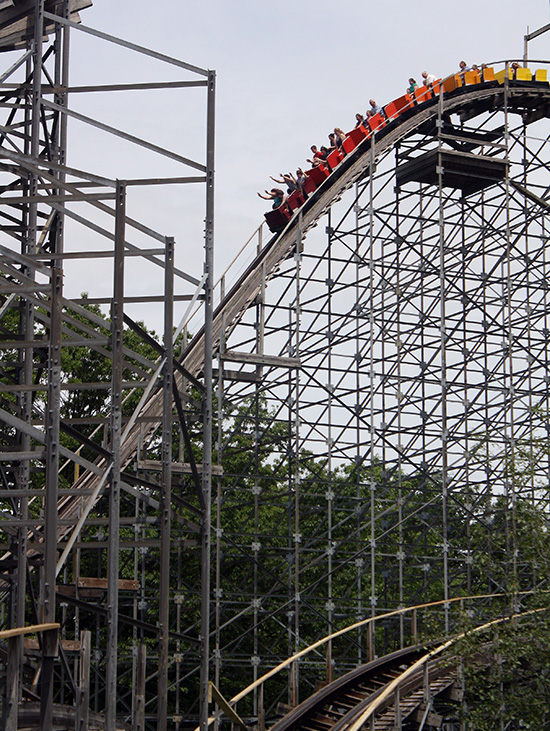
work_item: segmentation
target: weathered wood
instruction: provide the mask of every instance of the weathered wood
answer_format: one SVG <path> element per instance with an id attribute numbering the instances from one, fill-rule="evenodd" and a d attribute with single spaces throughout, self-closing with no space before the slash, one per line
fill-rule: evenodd
<path id="1" fill-rule="evenodd" d="M 90 676 L 91 638 L 91 632 L 87 630 L 81 633 L 81 643 L 82 647 L 80 659 L 80 672 L 78 698 L 76 710 L 75 731 L 88 731 L 89 721 Z"/>
<path id="2" fill-rule="evenodd" d="M 79 588 L 98 588 L 107 589 L 108 583 L 108 578 L 86 577 L 78 577 L 76 586 Z M 118 589 L 124 591 L 138 591 L 140 587 L 139 581 L 124 579 L 118 579 Z"/>
<path id="3" fill-rule="evenodd" d="M 68 597 L 75 597 L 77 594 L 77 590 L 88 598 L 93 597 L 101 597 L 107 589 L 107 578 L 83 577 L 79 577 L 76 585 L 57 585 L 56 588 L 57 593 Z M 132 580 L 120 579 L 118 585 L 119 591 L 139 591 L 139 582 Z"/>
<path id="4" fill-rule="evenodd" d="M 209 685 L 209 693 L 218 706 L 227 717 L 235 724 L 245 731 L 247 731 L 247 726 L 235 710 L 223 696 L 214 684 L 210 680 Z"/>
<path id="5" fill-rule="evenodd" d="M 421 723 L 425 718 L 425 724 L 431 727 L 436 728 L 441 728 L 444 718 L 440 715 L 433 712 L 429 711 L 427 715 L 425 709 L 417 709 L 412 716 L 413 720 Z"/>
<path id="6" fill-rule="evenodd" d="M 19 712 L 19 728 L 34 729 L 38 728 L 40 723 L 40 705 L 36 702 L 20 703 Z M 76 709 L 73 707 L 53 704 L 53 728 L 75 729 Z M 105 718 L 103 714 L 95 712 L 89 712 L 89 727 L 93 729 L 106 729 Z M 116 731 L 134 731 L 131 725 L 117 719 L 116 722 Z"/>
<path id="7" fill-rule="evenodd" d="M 258 693 L 258 697 L 257 704 L 258 702 L 257 719 L 257 731 L 265 731 L 265 720 L 264 697 L 264 685 L 262 684 L 259 689 Z"/>
<path id="8" fill-rule="evenodd" d="M 259 383 L 260 379 L 256 373 L 241 371 L 237 371 L 223 368 L 222 375 L 223 379 L 227 380 L 243 382 L 254 383 Z M 219 369 L 213 369 L 213 374 L 214 378 L 218 378 L 220 374 Z"/>
<path id="9" fill-rule="evenodd" d="M 160 471 L 162 468 L 162 464 L 160 461 L 152 460 L 138 460 L 137 465 L 138 469 L 154 471 Z M 190 463 L 173 462 L 171 468 L 173 473 L 192 474 L 192 471 Z M 212 475 L 221 476 L 223 475 L 223 468 L 218 465 L 212 465 Z M 202 474 L 202 465 L 197 463 L 196 467 L 199 474 Z"/>
<path id="10" fill-rule="evenodd" d="M 275 366 L 287 368 L 299 368 L 301 363 L 299 358 L 295 358 L 262 354 L 255 354 L 229 350 L 220 353 L 220 360 L 247 363 L 258 365 Z"/>
<path id="11" fill-rule="evenodd" d="M 77 640 L 71 640 L 61 639 L 59 643 L 63 651 L 70 652 L 79 652 L 81 648 L 81 643 Z M 23 642 L 23 647 L 25 651 L 40 651 L 40 643 L 38 639 L 30 638 L 25 638 Z"/>
<path id="12" fill-rule="evenodd" d="M 371 624 L 367 625 L 366 631 L 367 647 L 367 658 L 368 662 L 373 662 L 376 656 L 375 643 L 375 623 L 374 620 Z"/>
<path id="13" fill-rule="evenodd" d="M 134 731 L 144 731 L 145 727 L 145 692 L 146 670 L 146 645 L 140 645 L 138 648 L 136 676 L 136 686 L 134 716 L 134 723 L 133 725 Z"/>
<path id="14" fill-rule="evenodd" d="M 6 695 L 2 723 L 2 728 L 6 731 L 17 731 L 18 725 L 18 712 L 20 685 L 20 667 L 21 643 L 22 638 L 20 634 L 19 636 L 11 636 L 8 641 L 8 657 L 6 683 Z"/>
<path id="15" fill-rule="evenodd" d="M 454 685 L 447 689 L 443 695 L 445 699 L 456 702 L 462 702 L 464 698 L 464 691 L 460 686 Z"/>
<path id="16" fill-rule="evenodd" d="M 34 13 L 35 9 L 34 0 L 24 0 L 15 4 L 10 0 L 0 0 L 0 47 L 4 50 L 22 47 L 34 34 Z M 79 11 L 92 6 L 92 0 L 71 0 L 70 11 L 70 21 L 80 23 Z M 45 3 L 45 10 L 54 13 L 59 12 L 61 5 L 61 0 L 50 0 Z M 45 37 L 54 30 L 54 25 L 51 21 L 45 23 L 44 28 Z"/>

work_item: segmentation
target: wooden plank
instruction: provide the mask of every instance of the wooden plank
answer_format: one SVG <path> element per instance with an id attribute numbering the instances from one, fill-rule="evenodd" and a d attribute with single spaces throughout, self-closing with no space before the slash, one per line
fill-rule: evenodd
<path id="1" fill-rule="evenodd" d="M 443 695 L 444 698 L 453 701 L 458 702 L 462 702 L 464 698 L 464 692 L 462 688 L 457 686 L 453 686 L 448 688 Z"/>
<path id="2" fill-rule="evenodd" d="M 19 728 L 37 729 L 40 728 L 41 719 L 40 704 L 37 702 L 26 702 L 20 704 L 19 713 Z M 73 707 L 53 704 L 53 728 L 75 729 L 76 713 L 76 709 Z M 88 728 L 97 730 L 106 728 L 105 716 L 101 713 L 90 711 Z M 116 731 L 133 731 L 132 726 L 117 717 L 115 727 Z"/>
<path id="3" fill-rule="evenodd" d="M 88 731 L 89 716 L 90 676 L 91 642 L 91 632 L 86 630 L 81 633 L 82 649 L 80 660 L 80 669 L 79 690 L 76 707 L 75 731 Z"/>
<path id="4" fill-rule="evenodd" d="M 162 468 L 162 464 L 160 461 L 152 460 L 138 460 L 137 465 L 138 469 L 154 471 L 160 471 Z M 173 473 L 192 474 L 191 466 L 189 463 L 173 462 L 171 465 L 171 470 Z M 220 465 L 212 465 L 212 475 L 217 476 L 223 476 L 223 467 Z M 198 462 L 196 466 L 198 474 L 202 474 L 202 464 Z"/>
<path id="5" fill-rule="evenodd" d="M 76 640 L 71 640 L 61 639 L 60 643 L 63 650 L 69 652 L 79 652 L 81 645 L 80 641 Z M 41 649 L 38 639 L 32 638 L 25 638 L 23 644 L 25 651 L 38 651 Z"/>
<path id="6" fill-rule="evenodd" d="M 108 582 L 107 578 L 81 577 L 77 580 L 77 585 L 57 585 L 56 590 L 58 594 L 72 597 L 76 596 L 76 592 L 77 588 L 85 592 L 87 597 L 96 597 L 102 596 L 102 592 L 106 590 L 108 586 Z M 139 591 L 139 582 L 134 580 L 128 580 L 122 579 L 118 581 L 120 591 Z"/>
<path id="7" fill-rule="evenodd" d="M 79 588 L 108 589 L 108 578 L 83 577 L 78 577 L 76 585 Z M 118 589 L 124 591 L 137 591 L 140 587 L 139 582 L 134 580 L 120 579 L 118 581 Z"/>
<path id="8" fill-rule="evenodd" d="M 259 365 L 274 366 L 278 366 L 286 368 L 300 368 L 300 359 L 296 358 L 261 354 L 246 353 L 233 350 L 228 350 L 220 353 L 220 359 L 222 360 L 247 363 Z"/>
<path id="9" fill-rule="evenodd" d="M 135 731 L 144 731 L 145 727 L 145 698 L 146 676 L 146 645 L 139 645 L 138 650 L 136 674 L 136 690 L 135 703 L 134 726 Z"/>
<path id="10" fill-rule="evenodd" d="M 34 13 L 35 7 L 34 0 L 26 0 L 22 2 L 6 4 L 6 0 L 0 0 L 2 4 L 0 8 L 0 46 L 17 46 L 34 36 Z M 74 22 L 80 22 L 79 11 L 92 6 L 92 0 L 71 0 L 70 9 L 70 19 Z M 47 2 L 45 9 L 50 12 L 59 12 L 61 5 L 60 0 Z M 45 35 L 52 32 L 54 28 L 54 24 L 50 22 L 45 24 L 44 31 Z"/>
<path id="11" fill-rule="evenodd" d="M 425 718 L 426 709 L 419 709 L 413 714 L 412 718 L 417 722 L 421 722 L 425 719 L 425 723 L 429 726 L 436 728 L 441 728 L 444 718 L 438 714 L 429 711 Z"/>
<path id="12" fill-rule="evenodd" d="M 8 640 L 8 656 L 6 682 L 6 686 L 3 719 L 3 727 L 4 731 L 17 731 L 18 727 L 18 704 L 20 692 L 20 674 L 21 636 L 13 637 Z"/>
<path id="13" fill-rule="evenodd" d="M 259 383 L 260 380 L 257 374 L 252 372 L 231 370 L 227 369 L 223 369 L 222 373 L 222 377 L 227 380 L 252 383 Z M 216 379 L 220 374 L 220 369 L 213 369 L 213 375 Z"/>
<path id="14" fill-rule="evenodd" d="M 228 702 L 219 691 L 212 681 L 209 681 L 209 693 L 218 706 L 232 722 L 240 727 L 243 731 L 247 731 L 246 725 L 233 707 Z"/>

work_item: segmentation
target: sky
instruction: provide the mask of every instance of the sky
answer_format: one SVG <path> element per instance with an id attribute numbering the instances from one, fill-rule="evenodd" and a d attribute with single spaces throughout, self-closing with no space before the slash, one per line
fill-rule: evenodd
<path id="1" fill-rule="evenodd" d="M 311 144 L 324 145 L 332 128 L 352 129 L 356 112 L 365 112 L 370 97 L 383 104 L 403 94 L 411 75 L 418 80 L 423 69 L 442 77 L 454 71 L 462 58 L 469 64 L 517 58 L 523 55 L 523 35 L 550 22 L 549 0 L 502 0 L 498 3 L 461 3 L 433 0 L 372 2 L 311 0 L 279 0 L 273 3 L 247 0 L 154 0 L 94 0 L 93 6 L 80 13 L 84 24 L 204 68 L 217 70 L 215 263 L 218 275 L 261 222 L 268 204 L 256 195 L 273 184 L 268 176 L 305 166 Z M 205 145 L 205 91 L 184 89 L 174 92 L 150 92 L 72 97 L 70 106 L 202 162 Z M 161 233 L 176 237 L 176 265 L 201 275 L 204 188 L 200 186 L 157 189 L 152 197 L 137 189 L 129 193 L 129 210 Z M 72 84 L 198 78 L 73 31 L 71 38 Z M 69 163 L 115 177 L 146 177 L 151 174 L 188 175 L 194 172 L 169 163 L 160 163 L 147 153 L 138 156 L 126 143 L 115 142 L 70 120 Z M 531 42 L 530 58 L 550 59 L 550 32 Z M 158 285 L 136 271 L 130 285 L 141 290 Z M 66 286 L 69 294 L 88 282 L 88 275 Z"/>

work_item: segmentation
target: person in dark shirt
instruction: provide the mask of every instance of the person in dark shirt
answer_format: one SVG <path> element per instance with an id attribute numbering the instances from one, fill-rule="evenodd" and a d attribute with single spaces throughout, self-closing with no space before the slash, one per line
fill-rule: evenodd
<path id="1" fill-rule="evenodd" d="M 341 129 L 337 127 L 333 129 L 336 140 L 336 144 L 341 153 L 345 155 L 346 154 L 343 147 L 343 142 L 346 137 L 345 133 Z"/>
<path id="2" fill-rule="evenodd" d="M 304 172 L 300 167 L 296 171 L 296 176 L 295 181 L 299 189 L 305 194 L 305 191 L 303 189 L 305 185 L 307 178 L 306 174 Z"/>
<path id="3" fill-rule="evenodd" d="M 273 201 L 272 209 L 276 209 L 286 204 L 287 197 L 281 189 L 273 188 L 269 191 L 265 190 L 266 196 L 258 192 L 259 197 L 265 200 L 269 200 Z"/>
<path id="4" fill-rule="evenodd" d="M 291 173 L 285 174 L 281 173 L 281 179 L 277 179 L 271 175 L 270 177 L 273 181 L 279 184 L 287 185 L 287 194 L 289 195 L 297 189 L 298 187 L 294 178 Z"/>

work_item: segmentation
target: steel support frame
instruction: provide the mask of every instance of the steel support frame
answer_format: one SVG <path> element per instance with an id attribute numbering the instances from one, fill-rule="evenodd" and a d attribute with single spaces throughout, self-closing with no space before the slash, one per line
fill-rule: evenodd
<path id="1" fill-rule="evenodd" d="M 204 575 L 209 574 L 209 502 L 211 476 L 212 385 L 211 340 L 205 346 L 205 367 L 201 379 L 183 377 L 174 356 L 174 336 L 187 326 L 180 319 L 190 303 L 205 299 L 207 328 L 212 316 L 214 190 L 215 74 L 69 20 L 69 0 L 64 0 L 59 17 L 44 11 L 44 0 L 37 0 L 28 20 L 36 21 L 34 37 L 26 54 L 1 77 L 11 82 L 24 62 L 22 80 L 3 85 L 0 113 L 8 118 L 2 132 L 0 171 L 11 192 L 0 203 L 2 240 L 0 244 L 2 356 L 2 437 L 0 507 L 2 511 L 2 626 L 24 626 L 30 615 L 44 622 L 62 619 L 60 646 L 48 635 L 42 640 L 35 679 L 21 637 L 10 648 L 10 672 L 3 705 L 3 728 L 15 730 L 24 687 L 41 698 L 40 727 L 51 729 L 58 704 L 76 708 L 72 728 L 88 729 L 89 711 L 105 714 L 104 727 L 114 731 L 120 718 L 135 723 L 135 728 L 167 728 L 172 715 L 182 706 L 180 663 L 174 650 L 190 657 L 204 637 L 203 677 L 209 683 L 209 591 L 193 593 L 191 601 L 203 614 L 203 629 L 195 632 L 181 614 L 174 618 L 173 562 L 200 546 L 196 538 L 202 530 Z M 145 162 L 141 179 L 115 180 L 67 166 L 67 122 L 70 116 L 69 33 L 77 40 L 79 30 L 176 68 L 200 80 L 149 83 L 146 89 L 205 87 L 207 116 L 205 163 L 197 162 L 80 114 L 79 119 L 134 143 L 137 156 L 143 149 L 195 170 L 192 176 L 150 174 Z M 205 184 L 205 277 L 175 267 L 176 242 L 131 215 L 131 189 Z M 105 277 L 112 277 L 112 297 L 93 296 L 68 301 L 62 292 L 66 263 L 105 260 Z M 159 344 L 128 317 L 133 303 L 163 303 L 164 339 Z M 156 270 L 165 270 L 157 294 L 127 294 L 127 259 L 143 262 L 157 279 Z M 67 362 L 84 352 L 103 369 L 90 383 L 67 382 Z M 198 470 L 189 451 L 189 427 L 203 447 L 204 464 Z M 151 571 L 148 554 L 162 566 L 158 591 L 147 584 Z M 89 247 L 73 243 L 75 227 L 97 240 Z M 202 475 L 202 495 L 188 499 L 198 473 Z M 53 39 L 44 39 L 43 22 L 54 23 Z M 118 85 L 113 91 L 141 90 L 140 83 Z M 145 640 L 158 637 L 160 643 L 145 654 Z M 111 90 L 109 85 L 96 84 L 88 92 Z M 206 691 L 200 705 L 208 712 Z"/>
<path id="2" fill-rule="evenodd" d="M 285 656 L 357 617 L 466 592 L 515 591 L 546 585 L 546 580 L 522 553 L 516 524 L 518 500 L 526 500 L 548 512 L 544 482 L 549 460 L 546 431 L 548 405 L 547 350 L 547 197 L 550 185 L 545 164 L 549 154 L 545 119 L 529 126 L 508 102 L 509 88 L 505 81 L 503 106 L 496 111 L 482 111 L 470 121 L 449 118 L 441 95 L 436 130 L 412 135 L 378 159 L 373 136 L 370 175 L 339 201 L 274 274 L 264 273 L 258 300 L 222 338 L 219 374 L 223 373 L 223 351 L 254 353 L 256 359 L 218 382 L 219 420 L 230 426 L 218 442 L 218 457 L 225 470 L 217 496 L 216 603 L 218 675 L 230 667 L 249 674 L 250 682 Z M 499 157 L 508 163 L 506 178 L 468 195 L 446 185 L 440 153 L 436 185 L 412 182 L 398 187 L 395 169 L 412 157 L 449 149 L 453 126 L 464 135 L 501 129 L 493 144 L 480 141 L 475 154 Z M 422 617 L 415 617 L 414 628 L 407 620 L 379 623 L 369 639 L 361 635 L 302 667 L 292 666 L 287 687 L 272 692 L 264 709 L 247 708 L 252 718 L 272 713 L 279 700 L 294 706 L 318 679 L 330 679 L 335 656 L 340 670 L 417 638 Z M 491 569 L 491 551 L 504 533 L 508 572 L 504 575 Z M 298 358 L 300 368 L 271 365 L 270 356 Z M 441 632 L 451 630 L 448 606 L 441 612 Z M 239 565 L 238 584 L 228 567 Z M 270 531 L 286 524 L 287 534 Z"/>

